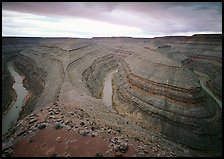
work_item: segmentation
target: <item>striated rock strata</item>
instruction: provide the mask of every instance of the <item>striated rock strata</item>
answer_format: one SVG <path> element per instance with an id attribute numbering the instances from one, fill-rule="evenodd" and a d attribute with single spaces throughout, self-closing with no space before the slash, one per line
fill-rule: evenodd
<path id="1" fill-rule="evenodd" d="M 28 87 L 29 87 L 38 93 L 32 108 L 39 110 L 53 103 L 56 105 L 71 104 L 71 110 L 78 105 L 82 103 L 81 107 L 98 121 L 106 122 L 108 126 L 122 125 L 121 130 L 129 128 L 128 135 L 132 134 L 132 129 L 135 134 L 145 133 L 143 140 L 154 140 L 166 142 L 175 142 L 173 148 L 181 147 L 185 154 L 193 154 L 192 151 L 186 152 L 185 148 L 189 150 L 193 149 L 197 153 L 201 152 L 214 156 L 220 156 L 222 149 L 222 110 L 215 98 L 208 93 L 204 85 L 222 101 L 222 72 L 221 35 L 196 35 L 188 37 L 163 37 L 148 39 L 120 37 L 114 38 L 95 38 L 89 39 L 55 38 L 38 39 L 38 44 L 23 50 L 18 56 L 15 64 L 21 72 L 26 78 Z M 101 97 L 106 75 L 115 69 L 119 71 L 114 73 L 113 84 L 113 106 L 114 110 L 106 107 L 100 99 Z M 198 75 L 195 71 L 200 73 L 206 75 L 206 80 L 201 80 L 202 77 Z"/>

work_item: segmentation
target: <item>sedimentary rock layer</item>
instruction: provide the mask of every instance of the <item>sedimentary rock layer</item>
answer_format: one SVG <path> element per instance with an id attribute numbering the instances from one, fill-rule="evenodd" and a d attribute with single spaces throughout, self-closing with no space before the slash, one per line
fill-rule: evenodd
<path id="1" fill-rule="evenodd" d="M 48 104 L 55 103 L 84 103 L 83 107 L 85 107 L 85 101 L 91 98 L 91 102 L 86 104 L 86 109 L 90 112 L 102 114 L 97 106 L 104 104 L 99 100 L 103 89 L 105 75 L 115 69 L 119 70 L 114 74 L 113 82 L 113 107 L 117 113 L 135 123 L 139 125 L 148 132 L 153 132 L 179 144 L 192 148 L 214 153 L 220 154 L 222 145 L 222 110 L 213 98 L 203 88 L 198 75 L 193 71 L 197 71 L 206 74 L 210 79 L 205 83 L 215 95 L 222 99 L 222 69 L 220 36 L 195 35 L 190 37 L 163 37 L 150 39 L 116 38 L 69 39 L 51 39 L 45 40 L 32 47 L 22 51 L 17 62 L 18 69 L 25 71 L 25 76 L 32 82 L 28 82 L 30 87 L 37 87 L 40 92 L 40 97 L 37 101 L 36 108 L 42 107 Z M 91 105 L 91 110 L 88 110 L 88 105 Z M 39 72 L 47 72 L 42 74 Z"/>
<path id="2" fill-rule="evenodd" d="M 189 54 L 184 54 L 182 59 L 177 60 L 164 54 L 166 49 L 172 50 L 173 46 L 168 43 L 161 45 L 161 40 L 157 38 L 152 47 L 153 40 L 149 46 L 153 48 L 141 53 L 135 52 L 135 48 L 131 51 L 131 45 L 129 49 L 109 49 L 111 53 L 93 60 L 92 64 L 82 73 L 84 79 L 89 90 L 94 97 L 99 98 L 103 87 L 103 81 L 105 74 L 115 68 L 118 68 L 118 73 L 116 73 L 113 84 L 114 90 L 113 101 L 113 105 L 119 114 L 126 116 L 148 129 L 152 129 L 179 143 L 193 148 L 206 150 L 217 151 L 216 147 L 221 145 L 220 139 L 222 138 L 221 131 L 221 118 L 222 120 L 221 110 L 215 100 L 207 94 L 201 86 L 197 76 L 192 71 L 189 65 L 195 62 L 195 70 L 202 65 L 200 61 L 209 63 L 207 67 L 215 72 L 216 76 L 219 80 L 221 75 L 220 68 L 221 64 L 220 59 L 213 56 Z M 176 45 L 176 41 L 187 42 L 187 45 L 193 45 L 194 48 L 200 51 L 202 45 L 204 45 L 206 40 L 202 37 L 203 41 L 190 39 L 185 37 L 181 37 L 176 39 L 174 37 L 171 41 Z M 213 87 L 220 91 L 220 88 L 215 87 L 213 82 Z M 168 36 L 167 39 L 161 39 L 167 42 Z M 123 56 L 117 57 L 118 54 Z M 97 43 L 100 44 L 100 39 Z M 214 77 L 214 74 L 209 75 Z M 212 81 L 210 85 L 212 88 Z M 215 65 L 218 67 L 213 67 Z"/>
<path id="3" fill-rule="evenodd" d="M 221 110 L 215 100 L 208 95 L 201 87 L 197 78 L 186 65 L 180 66 L 168 62 L 168 59 L 158 63 L 157 59 L 147 58 L 148 62 L 143 58 L 131 57 L 120 63 L 118 73 L 115 77 L 114 88 L 114 105 L 118 112 L 126 116 L 130 116 L 134 120 L 149 128 L 154 128 L 155 130 L 164 134 L 169 138 L 190 147 L 198 149 L 206 149 L 214 151 L 218 151 L 216 147 L 220 147 L 221 143 L 220 141 L 222 137 L 221 132 L 222 126 L 221 128 L 222 117 Z M 221 73 L 220 68 L 221 64 L 219 59 L 213 56 L 212 57 L 203 55 L 196 55 L 192 56 L 187 56 L 191 61 L 200 59 L 207 62 L 208 66 L 203 68 L 203 66 L 195 62 L 195 66 L 208 70 L 215 69 L 216 76 L 214 74 L 210 74 L 210 76 L 221 77 Z M 160 53 L 150 49 L 148 56 L 152 55 L 156 52 L 158 57 Z M 165 54 L 165 50 L 163 50 L 163 54 Z M 215 65 L 219 67 L 212 67 Z M 144 57 L 146 57 L 143 52 Z"/>
<path id="4" fill-rule="evenodd" d="M 215 149 L 214 145 L 211 146 L 209 143 L 214 142 L 218 143 L 220 139 L 221 121 L 221 116 L 220 109 L 215 101 L 205 94 L 205 92 L 199 87 L 193 88 L 189 90 L 182 88 L 180 88 L 158 83 L 141 78 L 133 77 L 134 75 L 127 71 L 127 67 L 123 64 L 119 69 L 118 73 L 115 78 L 115 86 L 114 101 L 116 109 L 123 115 L 128 115 L 128 112 L 138 118 L 138 112 L 140 112 L 142 125 L 149 128 L 153 128 L 178 142 L 194 148 L 209 149 Z M 120 101 L 123 105 L 120 105 Z"/>

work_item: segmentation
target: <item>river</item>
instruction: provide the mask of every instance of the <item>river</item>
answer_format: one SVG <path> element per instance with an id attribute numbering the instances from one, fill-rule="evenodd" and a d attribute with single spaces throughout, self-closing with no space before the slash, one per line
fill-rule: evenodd
<path id="1" fill-rule="evenodd" d="M 113 92 L 112 87 L 112 80 L 113 74 L 118 70 L 115 70 L 106 75 L 104 85 L 102 96 L 102 99 L 105 104 L 109 107 L 112 108 L 112 96 Z"/>
<path id="2" fill-rule="evenodd" d="M 13 89 L 15 89 L 16 93 L 17 96 L 16 101 L 13 101 L 10 106 L 6 113 L 2 118 L 2 135 L 4 135 L 16 122 L 19 117 L 19 114 L 22 109 L 22 107 L 25 103 L 25 98 L 28 94 L 28 92 L 23 85 L 23 77 L 18 74 L 15 70 L 13 66 L 12 62 L 9 62 L 7 66 L 7 67 L 9 71 L 13 77 L 15 81 L 15 82 L 13 85 Z"/>
<path id="3" fill-rule="evenodd" d="M 200 84 L 201 84 L 203 89 L 214 99 L 215 99 L 215 100 L 219 105 L 222 110 L 222 101 L 217 98 L 214 94 L 208 87 L 206 84 L 206 82 L 210 80 L 209 76 L 208 76 L 205 74 L 201 72 L 199 72 L 195 70 L 194 69 L 194 73 L 195 73 L 200 76 L 199 78 Z"/>

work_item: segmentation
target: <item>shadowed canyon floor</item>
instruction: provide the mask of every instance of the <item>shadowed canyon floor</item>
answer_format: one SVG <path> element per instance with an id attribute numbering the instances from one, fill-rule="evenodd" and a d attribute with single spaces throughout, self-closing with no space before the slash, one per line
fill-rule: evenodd
<path id="1" fill-rule="evenodd" d="M 137 38 L 95 38 L 89 39 L 67 38 L 27 38 L 3 38 L 3 63 L 12 62 L 20 74 L 26 77 L 23 83 L 31 95 L 22 110 L 18 121 L 2 138 L 2 156 L 137 156 L 222 156 L 222 106 L 222 50 L 222 35 L 195 35 L 187 37 L 182 36 L 176 37 L 162 37 L 149 39 Z M 108 106 L 103 100 L 104 95 L 104 81 L 108 78 L 113 81 L 108 81 L 112 86 L 112 106 Z M 8 69 L 3 64 L 3 71 Z M 2 107 L 6 110 L 7 104 Z M 10 83 L 7 90 L 10 91 Z M 5 93 L 7 97 L 11 93 Z"/>

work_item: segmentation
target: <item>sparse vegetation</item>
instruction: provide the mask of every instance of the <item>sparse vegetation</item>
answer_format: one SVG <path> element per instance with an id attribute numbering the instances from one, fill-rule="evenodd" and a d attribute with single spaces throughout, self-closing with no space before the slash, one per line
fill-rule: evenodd
<path id="1" fill-rule="evenodd" d="M 97 151 L 96 156 L 97 157 L 103 157 L 103 154 L 102 153 L 98 153 Z"/>

